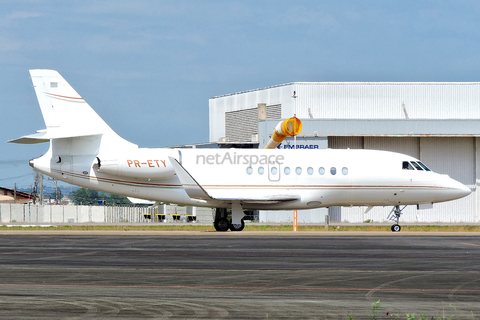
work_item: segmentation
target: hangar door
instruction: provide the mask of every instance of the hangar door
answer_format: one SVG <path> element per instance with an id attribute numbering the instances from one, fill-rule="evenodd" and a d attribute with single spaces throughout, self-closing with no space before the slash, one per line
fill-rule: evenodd
<path id="1" fill-rule="evenodd" d="M 473 190 L 471 195 L 458 200 L 435 204 L 432 210 L 419 211 L 413 206 L 408 207 L 402 217 L 403 221 L 416 222 L 478 222 L 480 218 L 480 207 L 476 200 L 476 143 L 474 137 L 340 137 L 329 137 L 329 148 L 360 148 L 392 151 L 410 155 L 419 159 L 437 173 L 447 174 L 452 178 L 461 182 Z M 329 212 L 331 221 L 339 221 L 360 222 L 370 219 L 377 222 L 385 221 L 390 208 L 377 207 L 365 215 L 365 208 L 350 208 L 330 207 Z"/>

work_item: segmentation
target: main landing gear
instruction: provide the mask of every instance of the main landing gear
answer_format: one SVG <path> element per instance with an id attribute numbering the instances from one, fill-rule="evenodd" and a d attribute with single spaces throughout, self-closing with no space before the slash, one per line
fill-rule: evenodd
<path id="1" fill-rule="evenodd" d="M 399 232 L 401 231 L 401 227 L 399 224 L 399 220 L 403 210 L 407 207 L 405 205 L 401 210 L 399 205 L 398 207 L 398 205 L 393 208 L 391 213 L 396 217 L 390 220 L 396 220 L 396 224 L 392 225 L 391 227 L 391 231 L 394 232 Z"/>
<path id="2" fill-rule="evenodd" d="M 232 217 L 231 222 L 227 219 L 228 213 L 226 209 L 217 208 L 215 214 L 214 227 L 216 231 L 224 232 L 229 230 L 234 231 L 241 231 L 244 229 L 245 225 L 243 217 L 244 215 L 241 205 L 237 205 L 233 204 L 232 207 Z"/>

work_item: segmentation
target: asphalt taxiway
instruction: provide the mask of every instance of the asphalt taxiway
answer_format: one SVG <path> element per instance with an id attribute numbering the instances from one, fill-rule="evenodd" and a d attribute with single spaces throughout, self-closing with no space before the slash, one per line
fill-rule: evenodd
<path id="1" fill-rule="evenodd" d="M 403 320 L 406 313 L 474 319 L 480 318 L 480 238 L 478 234 L 446 234 L 422 235 L 414 233 L 398 235 L 385 233 L 340 234 L 290 233 L 166 233 L 144 234 L 138 233 L 108 234 L 6 233 L 0 234 L 0 318 L 17 319 L 136 319 L 141 318 L 164 319 L 292 319 L 348 319 L 348 315 L 354 315 L 358 319 L 370 318 L 372 303 L 379 300 L 382 307 L 378 319 L 394 318 L 399 314 Z"/>

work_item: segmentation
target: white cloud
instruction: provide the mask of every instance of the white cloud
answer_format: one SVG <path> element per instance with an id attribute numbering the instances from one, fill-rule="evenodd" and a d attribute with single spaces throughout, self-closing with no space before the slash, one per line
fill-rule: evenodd
<path id="1" fill-rule="evenodd" d="M 28 11 L 13 11 L 15 12 L 1 16 L 0 17 L 0 27 L 3 28 L 9 28 L 15 26 L 19 21 L 37 17 L 43 16 L 43 14 L 38 12 Z"/>
<path id="2" fill-rule="evenodd" d="M 11 13 L 6 15 L 0 16 L 0 52 L 7 52 L 14 51 L 18 50 L 24 46 L 24 44 L 19 38 L 15 36 L 14 30 L 19 22 L 20 21 L 36 17 L 42 16 L 42 14 L 38 12 L 24 11 L 15 11 Z"/>
<path id="3" fill-rule="evenodd" d="M 7 17 L 11 20 L 19 20 L 37 17 L 42 16 L 44 15 L 38 12 L 21 11 L 17 11 L 12 13 Z"/>
<path id="4" fill-rule="evenodd" d="M 90 51 L 100 53 L 114 53 L 119 52 L 123 53 L 127 52 L 137 52 L 141 51 L 145 47 L 147 43 L 144 39 L 136 38 L 128 38 L 116 39 L 111 36 L 107 35 L 99 35 L 90 37 L 85 40 L 85 47 Z"/>
<path id="5" fill-rule="evenodd" d="M 138 0 L 134 1 L 126 0 L 107 0 L 109 1 L 96 2 L 92 5 L 81 5 L 73 10 L 79 13 L 85 13 L 91 15 L 103 15 L 101 14 L 113 15 L 146 16 L 150 17 L 155 16 L 165 16 L 169 17 L 173 16 L 182 15 L 189 12 L 195 12 L 195 8 L 199 7 L 196 2 L 195 4 L 189 2 L 187 3 L 180 1 L 175 1 L 170 4 L 163 1 L 150 1 Z"/>

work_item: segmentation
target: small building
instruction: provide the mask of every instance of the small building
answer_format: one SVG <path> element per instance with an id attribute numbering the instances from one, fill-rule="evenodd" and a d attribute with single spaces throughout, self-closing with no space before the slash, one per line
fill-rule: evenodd
<path id="1" fill-rule="evenodd" d="M 32 202 L 35 196 L 29 193 L 24 192 L 13 189 L 6 188 L 2 187 L 0 187 L 0 203 L 27 203 Z"/>

